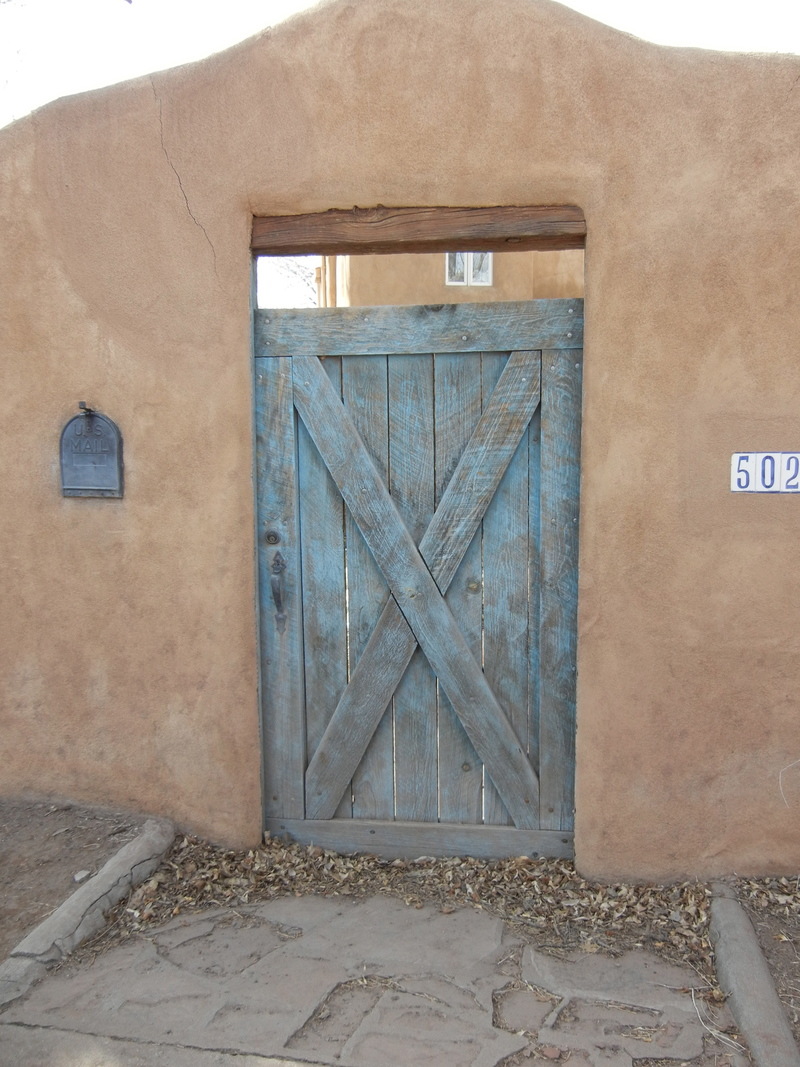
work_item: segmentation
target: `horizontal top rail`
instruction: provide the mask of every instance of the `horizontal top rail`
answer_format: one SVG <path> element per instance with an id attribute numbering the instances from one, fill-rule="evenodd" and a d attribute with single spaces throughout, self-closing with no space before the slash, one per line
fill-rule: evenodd
<path id="1" fill-rule="evenodd" d="M 478 352 L 508 351 L 508 337 L 523 338 L 525 349 L 581 349 L 583 345 L 583 299 L 562 299 L 472 304 L 428 305 L 403 307 L 383 306 L 324 309 L 263 309 L 255 312 L 254 351 L 256 358 L 290 357 L 300 352 L 327 356 L 350 355 L 436 354 Z"/>

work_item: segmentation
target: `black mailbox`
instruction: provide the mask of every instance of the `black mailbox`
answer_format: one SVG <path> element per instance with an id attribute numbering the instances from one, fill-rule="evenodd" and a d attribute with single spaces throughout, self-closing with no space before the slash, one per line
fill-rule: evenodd
<path id="1" fill-rule="evenodd" d="M 81 403 L 82 412 L 67 423 L 61 434 L 60 451 L 62 494 L 66 497 L 100 497 L 121 498 L 123 494 L 123 472 L 122 439 L 119 429 L 112 420 Z"/>

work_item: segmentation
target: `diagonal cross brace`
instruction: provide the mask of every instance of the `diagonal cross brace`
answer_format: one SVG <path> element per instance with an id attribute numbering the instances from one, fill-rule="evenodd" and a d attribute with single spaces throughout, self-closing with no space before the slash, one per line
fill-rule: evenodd
<path id="1" fill-rule="evenodd" d="M 539 402 L 540 369 L 538 352 L 515 352 L 509 358 L 488 405 L 464 451 L 432 521 L 419 548 L 442 593 L 446 591 L 462 559 Z M 371 638 L 356 667 L 306 773 L 306 809 L 308 818 L 331 818 L 413 654 L 417 643 L 396 603 L 390 598 Z"/>
<path id="2" fill-rule="evenodd" d="M 330 818 L 419 642 L 515 821 L 520 827 L 535 828 L 538 815 L 538 781 L 505 716 L 442 598 L 539 403 L 539 357 L 531 352 L 513 352 L 459 462 L 432 521 L 417 550 L 350 419 L 315 357 L 295 357 L 295 403 L 393 592 L 309 766 L 306 778 L 306 818 Z"/>

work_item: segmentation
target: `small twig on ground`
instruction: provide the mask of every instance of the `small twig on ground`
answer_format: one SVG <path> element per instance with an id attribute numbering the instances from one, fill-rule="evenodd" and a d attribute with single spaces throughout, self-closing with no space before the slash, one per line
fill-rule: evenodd
<path id="1" fill-rule="evenodd" d="M 712 1037 L 736 1051 L 744 1053 L 746 1051 L 745 1047 L 726 1035 L 721 1031 L 708 1025 L 702 1017 L 696 1001 L 694 988 L 691 992 L 693 1005 L 699 1021 L 703 1027 Z"/>

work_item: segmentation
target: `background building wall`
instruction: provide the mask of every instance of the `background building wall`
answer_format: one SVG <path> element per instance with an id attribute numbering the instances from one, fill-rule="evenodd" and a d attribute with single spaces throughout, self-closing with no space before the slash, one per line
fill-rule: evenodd
<path id="1" fill-rule="evenodd" d="M 797 634 L 800 630 L 796 497 L 730 494 L 727 468 L 734 449 L 800 449 L 800 371 L 799 59 L 662 49 L 611 30 L 545 0 L 339 0 L 198 64 L 55 103 L 0 132 L 0 342 L 6 411 L 0 430 L 3 490 L 0 732 L 2 792 L 33 789 L 167 813 L 184 826 L 230 844 L 254 843 L 260 831 L 252 456 L 249 233 L 253 214 L 303 213 L 351 206 L 577 204 L 588 221 L 580 584 L 576 848 L 586 874 L 664 878 L 686 873 L 797 871 L 800 857 Z M 125 440 L 126 492 L 122 502 L 62 499 L 58 482 L 58 438 L 81 399 L 117 421 Z"/>
<path id="2" fill-rule="evenodd" d="M 330 302 L 329 278 L 336 277 L 335 303 L 328 302 L 320 306 L 358 306 L 505 301 L 576 297 L 583 297 L 583 250 L 578 250 L 493 253 L 492 285 L 448 285 L 445 281 L 445 254 L 333 256 L 322 257 L 321 291 Z"/>

